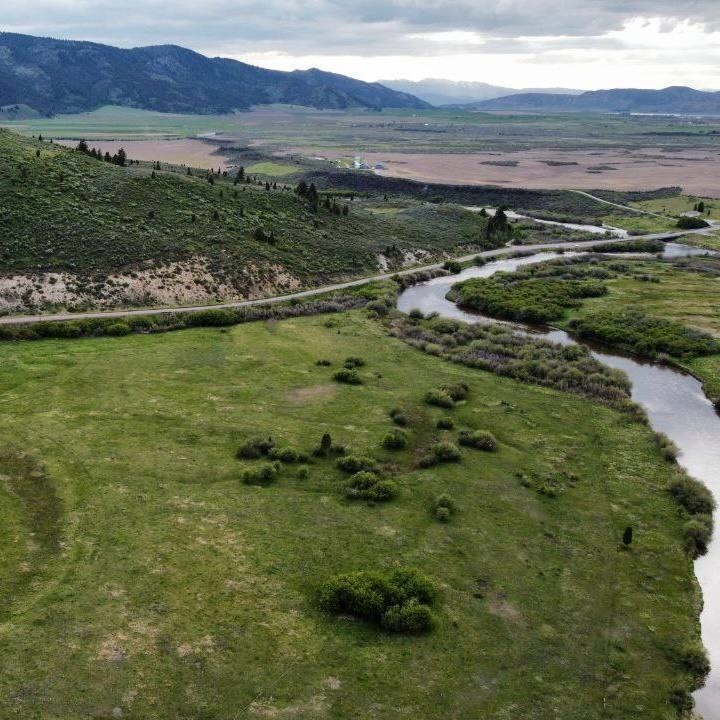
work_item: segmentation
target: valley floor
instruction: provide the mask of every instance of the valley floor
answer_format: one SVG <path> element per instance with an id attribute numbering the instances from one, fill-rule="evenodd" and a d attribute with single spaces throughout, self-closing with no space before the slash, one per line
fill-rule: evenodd
<path id="1" fill-rule="evenodd" d="M 652 431 L 629 416 L 579 397 L 523 384 L 427 356 L 386 335 L 381 325 L 358 311 L 344 314 L 125 338 L 1 344 L 0 439 L 0 520 L 5 530 L 0 540 L 0 717 L 75 720 L 95 717 L 154 718 L 388 718 L 575 719 L 677 717 L 667 699 L 689 681 L 681 660 L 684 646 L 698 637 L 699 598 L 691 561 L 681 547 L 682 520 L 666 489 L 676 470 L 660 457 Z M 439 586 L 438 625 L 429 636 L 392 636 L 352 618 L 327 616 L 317 609 L 316 590 L 334 572 L 417 567 Z M 284 465 L 275 483 L 263 489 L 241 483 L 242 470 L 259 461 L 238 461 L 234 452 L 250 436 L 271 436 L 279 445 L 311 450 L 325 433 L 376 459 L 400 487 L 398 498 L 374 506 L 342 497 L 343 476 L 328 459 L 309 463 L 307 478 L 294 465 Z M 416 461 L 438 438 L 455 439 L 461 428 L 490 430 L 500 442 L 495 454 L 463 448 L 462 461 L 420 470 Z M 422 402 L 427 389 L 462 380 L 471 390 L 467 401 L 446 412 Z M 409 448 L 393 452 L 380 447 L 395 407 L 408 417 Z M 361 386 L 338 385 L 331 377 L 347 356 L 361 356 Z M 431 502 L 441 492 L 453 495 L 459 510 L 447 524 L 435 520 Z M 624 527 L 636 528 L 631 551 L 618 549 Z M 451 415 L 456 430 L 439 431 L 436 421 Z M 555 498 L 535 490 L 546 482 L 559 488 Z"/>

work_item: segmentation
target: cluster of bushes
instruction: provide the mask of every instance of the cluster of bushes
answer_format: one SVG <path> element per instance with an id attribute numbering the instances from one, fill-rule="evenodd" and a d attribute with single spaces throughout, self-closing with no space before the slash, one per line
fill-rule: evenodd
<path id="1" fill-rule="evenodd" d="M 697 217 L 692 217 L 684 216 L 679 218 L 676 224 L 676 227 L 683 230 L 693 230 L 706 228 L 710 227 L 709 223 L 701 218 Z"/>
<path id="2" fill-rule="evenodd" d="M 456 403 L 467 399 L 469 392 L 469 387 L 464 383 L 457 383 L 459 384 L 444 385 L 438 388 L 429 390 L 425 395 L 425 403 L 446 409 L 451 409 L 455 407 Z"/>
<path id="3" fill-rule="evenodd" d="M 683 509 L 687 517 L 683 530 L 685 547 L 688 553 L 694 558 L 705 554 L 713 532 L 713 519 L 712 515 L 715 508 L 714 498 L 708 488 L 700 482 L 684 474 L 680 474 L 670 485 L 669 490 L 673 498 Z"/>
<path id="4" fill-rule="evenodd" d="M 546 279 L 516 280 L 512 274 L 501 273 L 489 278 L 475 278 L 456 285 L 452 288 L 451 297 L 461 306 L 496 317 L 531 323 L 542 323 L 560 319 L 567 309 L 579 307 L 582 299 L 601 296 L 607 294 L 607 287 L 599 281 Z"/>
<path id="5" fill-rule="evenodd" d="M 358 499 L 381 502 L 387 501 L 392 499 L 397 495 L 398 491 L 396 483 L 391 480 L 382 478 L 374 472 L 368 471 L 360 471 L 351 476 L 345 487 L 345 493 L 346 497 L 353 500 Z"/>
<path id="6" fill-rule="evenodd" d="M 352 385 L 360 385 L 364 382 L 356 369 L 342 368 L 333 374 L 333 379 L 337 382 Z"/>
<path id="7" fill-rule="evenodd" d="M 362 471 L 366 471 L 376 473 L 378 470 L 376 461 L 372 458 L 366 456 L 356 455 L 347 455 L 337 459 L 336 464 L 340 470 L 347 473 L 354 474 Z"/>
<path id="8" fill-rule="evenodd" d="M 382 442 L 383 447 L 388 450 L 401 450 L 406 448 L 408 444 L 408 434 L 399 428 L 395 428 L 386 434 Z"/>
<path id="9" fill-rule="evenodd" d="M 253 438 L 248 440 L 241 445 L 236 454 L 239 459 L 257 459 L 264 456 L 268 456 L 275 447 L 275 443 L 270 436 L 267 438 Z"/>
<path id="10" fill-rule="evenodd" d="M 459 462 L 462 456 L 459 447 L 450 441 L 441 441 L 432 445 L 429 453 L 420 458 L 418 463 L 420 467 L 425 468 L 432 467 L 441 463 L 455 462 Z"/>
<path id="11" fill-rule="evenodd" d="M 493 434 L 487 431 L 481 430 L 474 431 L 464 430 L 460 432 L 458 441 L 460 445 L 477 449 L 489 452 L 496 451 L 498 447 L 497 441 Z"/>
<path id="12" fill-rule="evenodd" d="M 457 505 L 454 499 L 450 496 L 446 494 L 442 494 L 435 497 L 432 504 L 433 516 L 440 522 L 449 522 L 451 518 L 457 511 Z"/>
<path id="13" fill-rule="evenodd" d="M 701 331 L 689 328 L 676 322 L 649 316 L 636 309 L 626 309 L 597 312 L 582 318 L 573 319 L 568 326 L 581 338 L 594 340 L 619 346 L 646 357 L 656 358 L 660 354 L 664 354 L 677 358 L 687 358 L 716 353 L 720 353 L 720 341 Z"/>
<path id="14" fill-rule="evenodd" d="M 51 338 L 71 339 L 80 338 L 168 332 L 193 327 L 224 327 L 261 320 L 275 320 L 319 314 L 342 312 L 367 306 L 368 299 L 361 296 L 349 294 L 297 303 L 267 304 L 225 309 L 213 309 L 186 313 L 172 312 L 129 316 L 120 321 L 116 318 L 86 318 L 70 321 L 50 321 L 31 324 L 5 325 L 0 326 L 0 340 L 37 340 Z"/>
<path id="15" fill-rule="evenodd" d="M 423 633 L 431 630 L 435 623 L 431 608 L 437 601 L 437 591 L 429 579 L 413 569 L 398 569 L 389 574 L 367 571 L 362 571 L 339 575 L 328 580 L 319 590 L 319 605 L 324 611 L 334 614 L 349 614 L 377 624 L 387 631 L 402 633 Z"/>
<path id="16" fill-rule="evenodd" d="M 589 350 L 581 346 L 562 346 L 524 334 L 517 333 L 502 325 L 467 324 L 458 321 L 442 320 L 434 318 L 419 320 L 405 316 L 393 318 L 389 325 L 390 334 L 427 353 L 468 366 L 482 369 L 530 383 L 551 387 L 597 399 L 621 409 L 638 413 L 640 409 L 630 401 L 630 382 L 622 372 L 609 368 L 592 357 Z"/>
<path id="17" fill-rule="evenodd" d="M 667 436 L 662 433 L 656 433 L 656 441 L 661 454 L 666 461 L 676 463 L 678 452 L 678 448 Z"/>
<path id="18" fill-rule="evenodd" d="M 619 253 L 662 253 L 665 247 L 664 243 L 659 240 L 638 239 L 633 239 L 625 240 L 621 242 L 601 243 L 592 247 L 591 251 L 606 254 Z"/>

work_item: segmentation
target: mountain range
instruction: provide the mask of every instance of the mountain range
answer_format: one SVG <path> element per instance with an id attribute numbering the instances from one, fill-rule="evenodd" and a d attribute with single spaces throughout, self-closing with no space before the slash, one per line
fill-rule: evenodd
<path id="1" fill-rule="evenodd" d="M 394 90 L 411 94 L 435 106 L 467 104 L 513 95 L 530 93 L 579 95 L 584 91 L 562 88 L 535 88 L 517 89 L 489 84 L 481 82 L 456 81 L 441 79 L 424 79 L 419 81 L 399 80 L 380 80 L 383 85 Z"/>
<path id="2" fill-rule="evenodd" d="M 90 42 L 61 40 L 10 33 L 0 33 L 0 107 L 21 106 L 47 115 L 88 111 L 104 105 L 117 105 L 166 112 L 193 113 L 223 113 L 273 103 L 294 104 L 323 109 L 365 108 L 369 109 L 396 108 L 424 109 L 430 105 L 414 96 L 387 88 L 377 83 L 368 83 L 315 69 L 289 72 L 269 70 L 225 58 L 209 58 L 180 46 L 166 45 L 125 49 Z"/>
<path id="3" fill-rule="evenodd" d="M 710 115 L 720 115 L 720 92 L 694 90 L 688 87 L 669 87 L 661 90 L 635 89 L 618 89 L 591 91 L 576 95 L 529 93 L 487 100 L 463 105 L 464 109 L 485 111 L 544 112 L 582 112 Z"/>

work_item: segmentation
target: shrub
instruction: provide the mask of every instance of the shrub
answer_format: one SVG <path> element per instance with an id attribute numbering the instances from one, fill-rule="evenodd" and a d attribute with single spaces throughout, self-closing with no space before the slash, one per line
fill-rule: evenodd
<path id="1" fill-rule="evenodd" d="M 437 429 L 444 430 L 450 430 L 454 429 L 454 421 L 449 417 L 443 417 L 439 418 L 436 425 Z"/>
<path id="2" fill-rule="evenodd" d="M 397 408 L 390 409 L 389 415 L 395 424 L 401 427 L 406 427 L 409 423 L 407 416 L 403 412 Z"/>
<path id="3" fill-rule="evenodd" d="M 245 470 L 242 476 L 243 483 L 250 485 L 269 485 L 274 481 L 281 467 L 278 461 L 273 463 L 264 465 Z"/>
<path id="4" fill-rule="evenodd" d="M 392 632 L 415 633 L 426 632 L 434 628 L 434 619 L 429 607 L 436 601 L 436 591 L 430 580 L 413 569 L 399 569 L 388 575 L 376 572 L 362 571 L 335 576 L 323 584 L 319 592 L 319 604 L 322 609 L 333 614 L 348 613 L 379 624 L 384 630 Z"/>
<path id="5" fill-rule="evenodd" d="M 332 365 L 331 361 L 326 359 L 320 359 L 316 361 L 316 365 L 319 366 L 328 367 Z"/>
<path id="6" fill-rule="evenodd" d="M 678 219 L 676 225 L 679 229 L 688 230 L 701 229 L 710 227 L 709 223 L 701 218 L 683 216 Z"/>
<path id="7" fill-rule="evenodd" d="M 338 458 L 336 462 L 337 467 L 344 472 L 354 474 L 362 471 L 375 472 L 377 471 L 376 461 L 370 457 L 350 455 Z"/>
<path id="8" fill-rule="evenodd" d="M 188 325 L 194 327 L 207 327 L 228 326 L 237 324 L 238 320 L 237 314 L 229 310 L 217 309 L 210 309 L 208 310 L 194 312 L 189 314 L 187 320 Z"/>
<path id="9" fill-rule="evenodd" d="M 384 629 L 392 632 L 409 633 L 422 633 L 431 631 L 434 626 L 434 618 L 430 608 L 414 599 L 412 599 L 401 605 L 396 605 L 389 608 L 381 618 L 381 625 Z"/>
<path id="10" fill-rule="evenodd" d="M 459 449 L 453 442 L 438 442 L 432 446 L 432 453 L 439 462 L 458 462 L 461 458 L 461 454 Z"/>
<path id="11" fill-rule="evenodd" d="M 426 454 L 421 457 L 418 461 L 418 466 L 421 468 L 429 468 L 438 465 L 439 461 L 437 457 L 433 454 Z"/>
<path id="12" fill-rule="evenodd" d="M 692 558 L 697 558 L 707 553 L 708 545 L 712 536 L 712 516 L 708 515 L 697 515 L 686 522 L 683 528 L 683 537 L 685 549 Z"/>
<path id="13" fill-rule="evenodd" d="M 465 430 L 459 434 L 459 445 L 466 446 L 485 451 L 493 451 L 497 450 L 498 446 L 497 440 L 490 432 L 481 430 L 472 432 Z"/>
<path id="14" fill-rule="evenodd" d="M 275 445 L 271 438 L 264 439 L 262 438 L 255 438 L 247 441 L 239 448 L 236 454 L 239 459 L 256 459 L 268 455 Z"/>
<path id="15" fill-rule="evenodd" d="M 116 337 L 128 335 L 133 331 L 130 325 L 124 322 L 117 322 L 109 324 L 105 328 L 105 334 L 109 336 L 114 336 Z"/>
<path id="16" fill-rule="evenodd" d="M 697 683 L 697 687 L 701 687 L 710 670 L 710 663 L 704 647 L 699 643 L 692 643 L 682 647 L 679 653 L 678 658 L 681 665 L 687 672 L 691 673 Z"/>
<path id="17" fill-rule="evenodd" d="M 345 495 L 350 499 L 360 499 L 376 501 L 386 501 L 394 498 L 397 494 L 397 487 L 395 483 L 389 480 L 382 480 L 374 473 L 366 471 L 362 471 L 353 475 L 346 486 L 345 491 Z"/>
<path id="18" fill-rule="evenodd" d="M 420 320 L 424 319 L 424 315 L 422 311 L 416 308 L 410 310 L 409 315 L 410 318 L 416 320 Z"/>
<path id="19" fill-rule="evenodd" d="M 390 450 L 400 450 L 405 448 L 408 443 L 408 438 L 407 433 L 398 428 L 386 434 L 382 442 L 384 448 Z"/>
<path id="20" fill-rule="evenodd" d="M 346 369 L 350 369 L 362 367 L 366 364 L 363 358 L 357 357 L 351 357 L 346 358 L 344 362 L 344 366 Z"/>
<path id="21" fill-rule="evenodd" d="M 304 480 L 308 478 L 310 474 L 310 470 L 307 465 L 303 465 L 298 468 L 297 475 L 297 479 Z"/>
<path id="22" fill-rule="evenodd" d="M 451 514 L 455 513 L 457 509 L 457 505 L 455 500 L 450 496 L 446 494 L 441 494 L 436 497 L 433 502 L 433 508 L 444 508 L 448 510 Z"/>
<path id="23" fill-rule="evenodd" d="M 711 515 L 715 508 L 715 503 L 712 495 L 708 488 L 700 482 L 686 475 L 680 475 L 677 479 L 672 482 L 669 488 L 670 492 L 676 501 L 686 510 L 691 514 Z"/>
<path id="24" fill-rule="evenodd" d="M 469 392 L 469 388 L 467 384 L 463 383 L 457 383 L 459 384 L 445 385 L 439 389 L 451 397 L 454 402 L 458 402 L 467 399 Z"/>
<path id="25" fill-rule="evenodd" d="M 428 404 L 447 409 L 454 408 L 455 404 L 451 396 L 445 391 L 438 389 L 434 389 L 427 392 L 425 396 L 425 402 Z"/>
<path id="26" fill-rule="evenodd" d="M 271 459 L 278 460 L 284 463 L 290 464 L 297 463 L 306 463 L 309 459 L 308 454 L 289 447 L 285 448 L 272 448 L 268 454 Z"/>
<path id="27" fill-rule="evenodd" d="M 655 435 L 657 443 L 663 458 L 669 462 L 676 462 L 678 453 L 678 448 L 668 437 L 661 433 L 656 433 Z"/>
<path id="28" fill-rule="evenodd" d="M 338 382 L 353 385 L 359 385 L 363 382 L 360 376 L 356 370 L 344 368 L 338 371 L 333 375 L 333 379 Z"/>
<path id="29" fill-rule="evenodd" d="M 443 265 L 443 269 L 447 270 L 450 274 L 459 274 L 462 270 L 462 266 L 458 261 L 448 260 Z"/>
<path id="30" fill-rule="evenodd" d="M 444 507 L 439 507 L 435 509 L 434 515 L 436 519 L 440 522 L 449 522 L 451 518 L 451 513 L 449 509 Z"/>

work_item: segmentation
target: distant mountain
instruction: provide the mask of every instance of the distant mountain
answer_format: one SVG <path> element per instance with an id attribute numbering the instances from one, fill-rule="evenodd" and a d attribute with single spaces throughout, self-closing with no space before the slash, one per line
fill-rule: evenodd
<path id="1" fill-rule="evenodd" d="M 660 90 L 630 89 L 616 89 L 585 92 L 579 95 L 530 93 L 489 100 L 464 106 L 467 109 L 491 111 L 552 112 L 650 113 L 665 114 L 720 115 L 720 92 L 709 92 L 696 90 L 686 87 L 670 87 Z"/>
<path id="2" fill-rule="evenodd" d="M 530 93 L 579 94 L 583 91 L 563 88 L 550 88 L 516 89 L 498 86 L 480 82 L 466 82 L 436 79 L 425 79 L 420 81 L 398 80 L 380 80 L 383 85 L 394 90 L 411 94 L 435 106 L 466 104 L 513 95 Z"/>
<path id="3" fill-rule="evenodd" d="M 389 89 L 377 83 L 367 83 L 315 69 L 290 72 L 272 71 L 225 58 L 209 58 L 187 49 L 171 45 L 124 49 L 89 42 L 58 40 L 0 32 L 0 106 L 26 106 L 44 114 L 82 112 L 111 104 L 165 112 L 220 113 L 271 103 L 293 104 L 323 109 L 369 108 L 425 108 L 429 105 L 416 97 Z"/>

